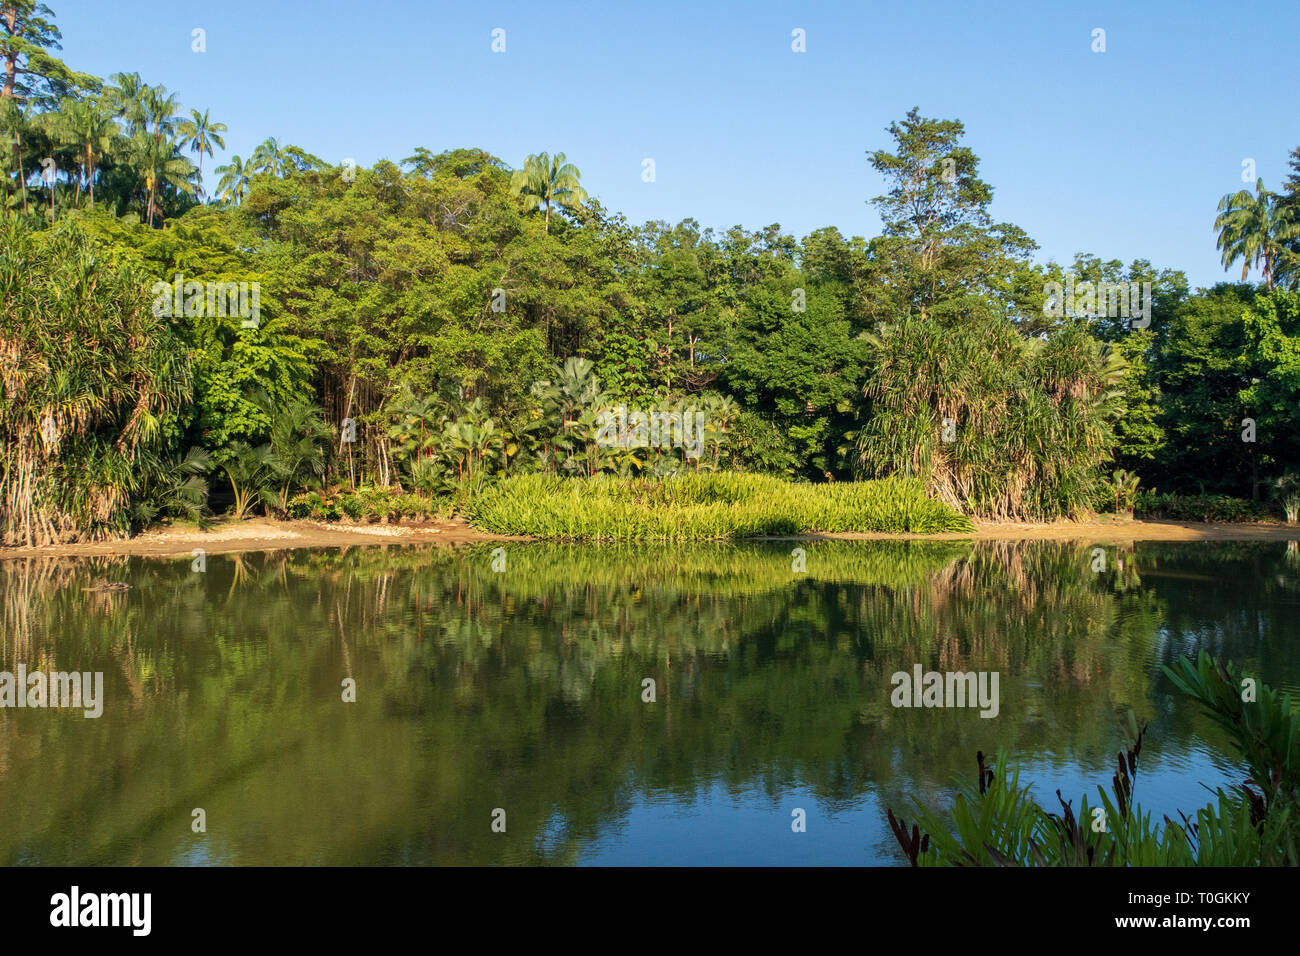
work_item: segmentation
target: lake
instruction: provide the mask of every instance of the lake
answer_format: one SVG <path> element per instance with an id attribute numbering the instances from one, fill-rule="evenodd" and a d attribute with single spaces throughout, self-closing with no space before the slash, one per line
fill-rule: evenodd
<path id="1" fill-rule="evenodd" d="M 1044 805 L 1108 786 L 1129 713 L 1149 723 L 1137 773 L 1136 801 L 1158 818 L 1206 805 L 1212 788 L 1243 779 L 1224 734 L 1173 688 L 1160 666 L 1205 647 L 1265 683 L 1300 694 L 1300 552 L 1294 543 L 1142 543 L 1095 552 L 1092 545 L 1033 542 L 812 541 L 661 547 L 552 546 L 385 547 L 207 556 L 201 571 L 192 558 L 44 558 L 0 563 L 3 633 L 0 670 L 102 672 L 102 716 L 53 707 L 0 708 L 0 864 L 780 864 L 899 865 L 904 862 L 884 817 L 888 807 L 911 819 L 915 799 L 943 808 L 961 781 L 975 780 L 976 751 L 1008 750 Z M 921 671 L 997 674 L 997 716 L 983 717 L 978 707 L 894 707 L 892 674 L 911 674 Z"/>

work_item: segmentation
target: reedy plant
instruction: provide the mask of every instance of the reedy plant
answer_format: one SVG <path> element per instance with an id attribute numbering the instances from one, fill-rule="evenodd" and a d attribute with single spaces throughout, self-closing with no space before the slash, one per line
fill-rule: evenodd
<path id="1" fill-rule="evenodd" d="M 1287 524 L 1294 525 L 1300 518 L 1300 477 L 1294 473 L 1287 473 L 1274 481 L 1274 494 L 1282 508 Z"/>
<path id="2" fill-rule="evenodd" d="M 1232 791 L 1216 790 L 1217 803 L 1207 805 L 1179 823 L 1167 818 L 1159 825 L 1135 803 L 1137 764 L 1145 731 L 1129 713 L 1130 746 L 1119 754 L 1109 793 L 1099 786 L 1096 807 L 1083 796 L 1077 817 L 1057 790 L 1061 814 L 1048 813 L 1019 782 L 1020 772 L 1001 749 L 990 769 L 982 752 L 977 753 L 977 784 L 963 786 L 954 800 L 950 822 L 917 800 L 917 821 L 909 831 L 905 820 L 888 811 L 889 824 L 912 866 L 1206 866 L 1300 866 L 1300 716 L 1291 699 L 1259 683 L 1255 700 L 1246 700 L 1240 671 L 1202 651 L 1195 660 L 1183 659 L 1164 670 L 1178 689 L 1200 703 L 1214 720 L 1229 732 L 1250 776 Z"/>

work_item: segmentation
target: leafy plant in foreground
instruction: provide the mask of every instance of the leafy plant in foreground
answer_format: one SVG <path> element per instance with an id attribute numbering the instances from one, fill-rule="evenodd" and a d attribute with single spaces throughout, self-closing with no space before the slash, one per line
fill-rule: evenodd
<path id="1" fill-rule="evenodd" d="M 979 751 L 977 786 L 965 785 L 954 800 L 950 823 L 917 800 L 918 821 L 910 827 L 889 809 L 888 823 L 912 866 L 1296 866 L 1300 865 L 1300 715 L 1289 697 L 1260 684 L 1254 699 L 1239 671 L 1203 651 L 1195 661 L 1186 658 L 1165 672 L 1180 690 L 1197 700 L 1233 737 L 1250 777 L 1230 791 L 1216 790 L 1217 802 L 1196 811 L 1194 817 L 1158 824 L 1134 802 L 1138 762 L 1145 730 L 1129 715 L 1130 746 L 1119 754 L 1109 793 L 1098 787 L 1099 803 L 1092 807 L 1084 795 L 1077 815 L 1057 790 L 1061 813 L 1048 813 L 1019 782 L 1019 772 L 1000 749 L 991 769 Z"/>

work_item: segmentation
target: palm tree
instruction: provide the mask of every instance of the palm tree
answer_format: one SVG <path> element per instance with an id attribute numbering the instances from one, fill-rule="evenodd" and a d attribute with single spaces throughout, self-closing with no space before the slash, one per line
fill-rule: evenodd
<path id="1" fill-rule="evenodd" d="M 78 202 L 83 183 L 88 189 L 91 208 L 94 202 L 94 180 L 97 164 L 112 148 L 118 133 L 118 128 L 109 112 L 96 100 L 65 99 L 57 113 L 53 114 L 53 131 L 55 138 L 68 145 L 75 146 L 82 171 L 82 180 L 78 182 L 77 193 Z"/>
<path id="2" fill-rule="evenodd" d="M 176 94 L 167 92 L 165 86 L 150 86 L 144 82 L 138 73 L 119 73 L 112 76 L 115 86 L 108 92 L 115 115 L 124 120 L 129 136 L 144 130 L 161 139 L 169 137 L 175 133 L 179 100 Z"/>
<path id="3" fill-rule="evenodd" d="M 526 157 L 524 168 L 514 173 L 511 180 L 511 194 L 524 197 L 530 209 L 545 208 L 544 231 L 549 232 L 549 216 L 552 202 L 568 209 L 575 208 L 586 199 L 587 195 L 580 185 L 580 172 L 574 165 L 566 163 L 564 153 L 557 153 L 553 159 L 546 153 Z"/>
<path id="4" fill-rule="evenodd" d="M 179 99 L 177 95 L 167 93 L 166 88 L 162 85 L 147 88 L 143 97 L 143 103 L 148 125 L 152 127 L 151 132 L 155 137 L 160 139 L 173 136 L 176 131 L 177 116 L 175 115 L 179 107 Z"/>
<path id="5" fill-rule="evenodd" d="M 213 145 L 224 150 L 225 146 L 221 133 L 228 131 L 226 124 L 212 122 L 206 109 L 201 115 L 198 110 L 190 109 L 191 119 L 182 121 L 179 125 L 178 130 L 184 142 L 188 143 L 192 152 L 199 153 L 198 173 L 201 184 L 203 157 L 205 153 L 209 156 L 214 156 Z"/>
<path id="6" fill-rule="evenodd" d="M 222 202 L 238 204 L 242 199 L 248 188 L 250 180 L 250 170 L 238 154 L 232 156 L 228 164 L 217 167 L 215 172 L 221 176 L 217 189 L 219 198 Z"/>
<path id="7" fill-rule="evenodd" d="M 131 135 L 146 128 L 146 119 L 144 111 L 143 95 L 148 88 L 139 73 L 116 73 L 111 78 L 114 85 L 108 89 L 109 101 L 115 117 L 121 119 L 125 122 L 127 134 Z"/>
<path id="8" fill-rule="evenodd" d="M 265 173 L 276 176 L 281 175 L 287 163 L 287 153 L 275 137 L 270 137 L 256 148 L 248 163 L 248 172 L 253 173 Z"/>
<path id="9" fill-rule="evenodd" d="M 234 441 L 227 446 L 225 459 L 221 464 L 231 485 L 234 496 L 233 515 L 236 519 L 243 519 L 259 503 L 268 508 L 275 507 L 278 502 L 274 487 L 279 476 L 274 455 L 269 444 L 254 447 L 243 441 Z"/>
<path id="10" fill-rule="evenodd" d="M 0 142 L 12 147 L 12 157 L 17 171 L 18 183 L 21 193 L 24 214 L 28 211 L 26 187 L 26 173 L 22 163 L 23 137 L 28 128 L 28 122 L 23 105 L 12 99 L 5 99 L 0 109 L 0 128 L 4 135 Z"/>
<path id="11" fill-rule="evenodd" d="M 325 447 L 332 435 L 332 430 L 325 421 L 321 409 L 311 402 L 295 401 L 286 404 L 276 412 L 267 404 L 262 406 L 273 415 L 269 439 L 276 474 L 282 483 L 279 504 L 282 509 L 287 509 L 290 489 L 294 487 L 309 486 L 319 482 L 325 467 Z"/>
<path id="12" fill-rule="evenodd" d="M 130 155 L 131 163 L 138 171 L 143 179 L 148 195 L 146 211 L 146 222 L 152 226 L 156 207 L 156 197 L 160 187 L 170 185 L 183 192 L 194 192 L 194 187 L 190 180 L 194 170 L 194 165 L 180 153 L 178 142 L 174 139 L 163 139 L 156 135 L 142 132 L 136 134 L 131 143 Z"/>
<path id="13" fill-rule="evenodd" d="M 1262 181 L 1257 179 L 1255 196 L 1246 190 L 1224 196 L 1219 204 L 1215 227 L 1219 232 L 1217 247 L 1222 250 L 1222 260 L 1226 271 L 1239 257 L 1243 262 L 1241 281 L 1245 281 L 1251 266 L 1261 266 L 1266 288 L 1272 290 L 1277 273 L 1277 265 L 1287 241 L 1300 236 L 1300 225 L 1292 208 L 1277 195 L 1266 190 Z"/>

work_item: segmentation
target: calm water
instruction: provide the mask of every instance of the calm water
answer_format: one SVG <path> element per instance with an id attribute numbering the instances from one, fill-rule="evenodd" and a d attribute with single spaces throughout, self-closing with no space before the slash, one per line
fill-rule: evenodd
<path id="1" fill-rule="evenodd" d="M 791 544 L 628 549 L 509 544 L 504 571 L 494 573 L 491 549 L 382 548 L 209 557 L 201 574 L 186 559 L 41 560 L 0 564 L 3 636 L 0 669 L 103 671 L 105 708 L 98 720 L 70 710 L 0 709 L 0 864 L 900 864 L 884 809 L 910 814 L 914 797 L 942 808 L 957 778 L 974 779 L 975 751 L 1008 748 L 1043 801 L 1107 785 L 1127 712 L 1150 722 L 1137 780 L 1138 802 L 1158 815 L 1205 805 L 1210 787 L 1239 781 L 1225 737 L 1169 684 L 1159 666 L 1201 646 L 1224 655 L 1267 683 L 1300 693 L 1300 553 L 1284 544 L 1152 544 L 1106 553 L 1108 571 L 1093 573 L 1091 546 L 1049 544 L 806 542 L 806 573 L 792 573 Z M 999 672 L 1000 714 L 984 720 L 976 709 L 893 708 L 890 675 L 919 663 L 927 670 Z M 193 809 L 206 811 L 206 833 L 191 832 Z M 793 810 L 806 811 L 807 832 L 791 832 Z M 356 679 L 356 702 L 342 701 L 346 677 Z M 495 809 L 506 811 L 506 833 L 492 832 Z M 86 590 L 106 582 L 128 582 L 127 591 Z M 643 701 L 644 679 L 655 680 L 656 701 Z"/>

